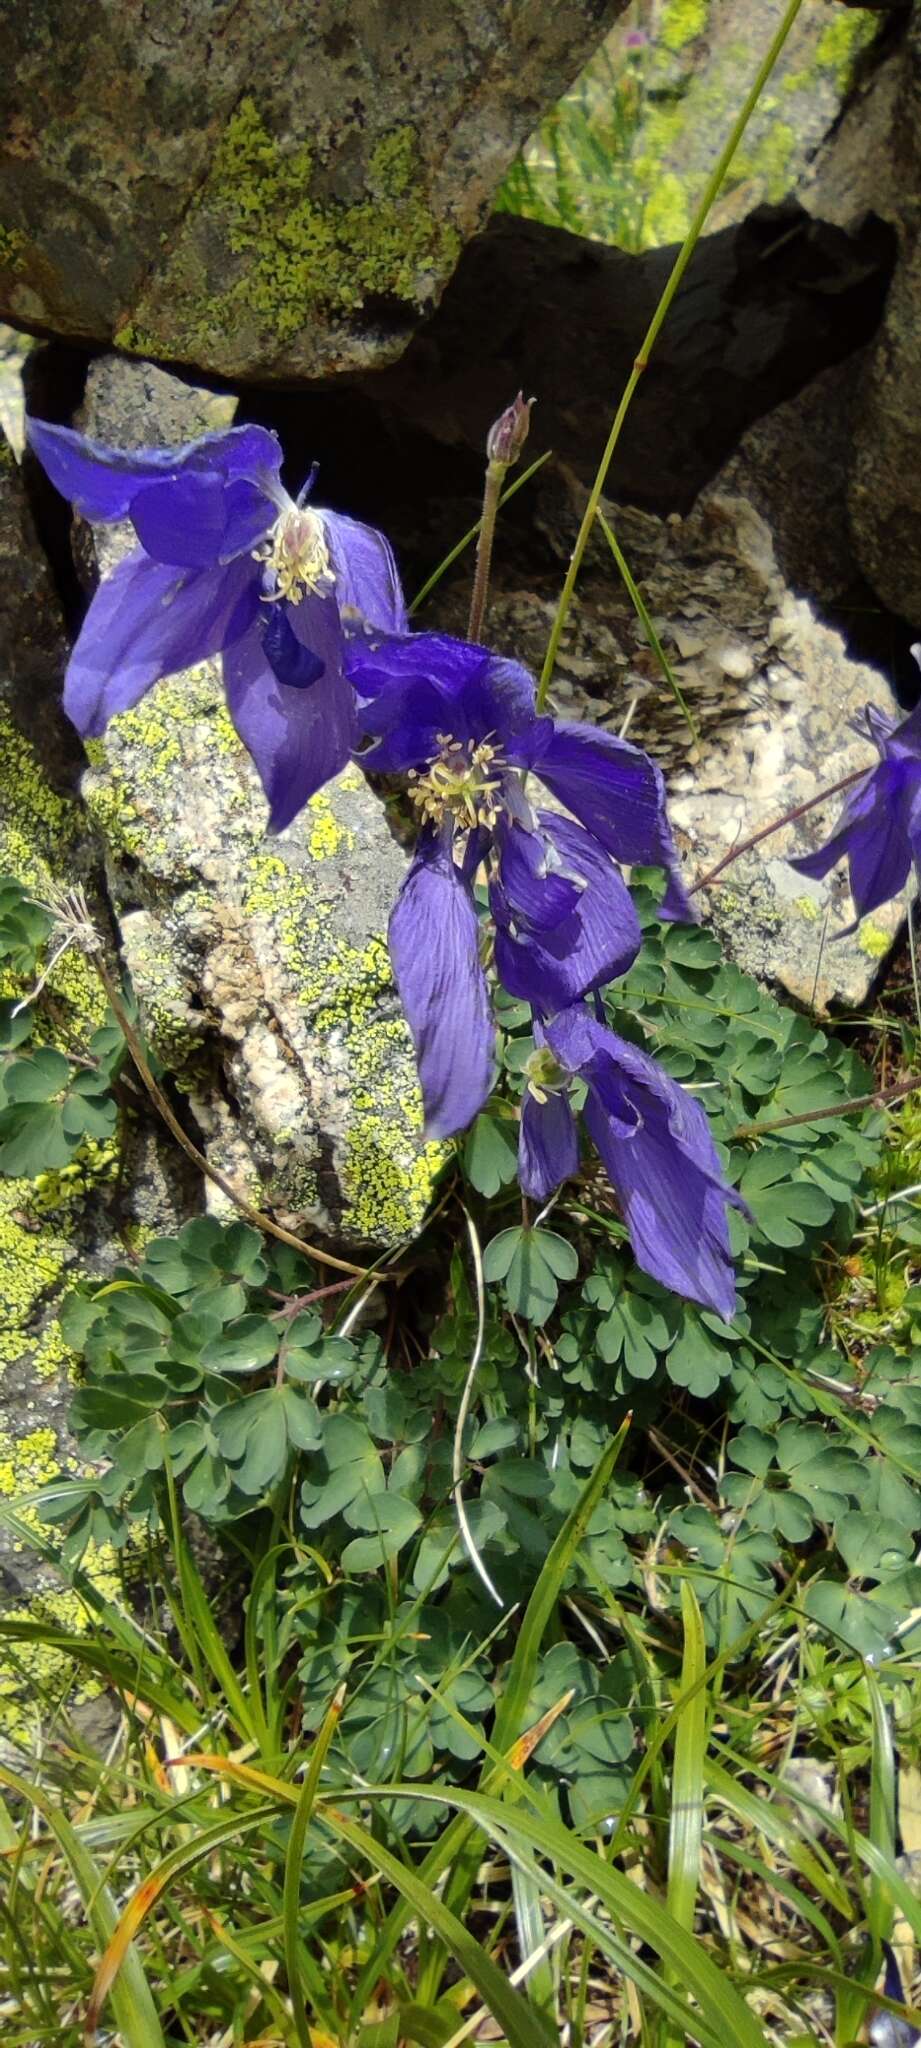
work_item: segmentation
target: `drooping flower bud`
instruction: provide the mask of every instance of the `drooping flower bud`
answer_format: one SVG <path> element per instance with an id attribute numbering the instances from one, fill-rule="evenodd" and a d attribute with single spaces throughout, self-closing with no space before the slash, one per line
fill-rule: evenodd
<path id="1" fill-rule="evenodd" d="M 492 463 L 510 467 L 518 461 L 528 436 L 530 424 L 530 411 L 536 399 L 525 400 L 520 390 L 513 403 L 502 413 L 489 430 L 486 446 L 488 459 Z"/>

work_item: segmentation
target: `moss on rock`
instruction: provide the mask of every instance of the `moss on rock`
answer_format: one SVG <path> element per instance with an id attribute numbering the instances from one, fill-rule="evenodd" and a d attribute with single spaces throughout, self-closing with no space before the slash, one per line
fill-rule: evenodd
<path id="1" fill-rule="evenodd" d="M 215 349 L 217 336 L 244 323 L 260 335 L 269 357 L 298 333 L 312 317 L 349 316 L 370 297 L 395 298 L 418 308 L 431 300 L 434 284 L 449 274 L 461 250 L 460 235 L 428 203 L 417 140 L 410 124 L 401 124 L 380 138 L 370 153 L 363 196 L 352 203 L 321 196 L 323 177 L 315 148 L 306 142 L 287 147 L 271 133 L 253 96 L 241 100 L 226 124 L 207 179 L 183 228 L 183 239 L 165 286 L 177 296 L 170 355 L 192 359 Z M 152 344 L 142 303 L 114 337 L 121 348 L 144 355 Z M 224 240 L 231 261 L 209 266 L 201 252 Z M 213 292 L 208 272 L 229 270 L 232 281 Z"/>

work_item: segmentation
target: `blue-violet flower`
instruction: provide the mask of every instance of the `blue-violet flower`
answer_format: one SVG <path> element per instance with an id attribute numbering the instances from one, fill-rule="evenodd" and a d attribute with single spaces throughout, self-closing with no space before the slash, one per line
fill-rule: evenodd
<path id="1" fill-rule="evenodd" d="M 837 826 L 828 840 L 813 853 L 791 859 L 790 865 L 798 872 L 816 880 L 824 877 L 840 860 L 847 856 L 851 891 L 858 920 L 899 894 L 913 865 L 921 875 L 921 705 L 900 723 L 869 704 L 863 712 L 868 735 L 880 754 L 880 761 L 847 795 Z"/>
<path id="2" fill-rule="evenodd" d="M 369 743 L 360 758 L 374 772 L 407 774 L 422 828 L 414 859 L 390 920 L 390 948 L 398 989 L 414 1040 L 430 1136 L 446 1136 L 467 1126 L 482 1106 L 492 1087 L 494 1032 L 472 885 L 485 863 L 495 932 L 495 964 L 501 983 L 545 1018 L 626 971 L 638 952 L 641 935 L 632 901 L 615 861 L 662 866 L 670 875 L 665 914 L 688 915 L 667 818 L 661 772 L 645 753 L 605 732 L 537 714 L 533 679 L 520 664 L 440 634 L 356 639 L 347 649 L 347 668 L 359 702 L 359 719 Z M 530 769 L 572 815 L 533 810 L 522 777 Z"/>
<path id="3" fill-rule="evenodd" d="M 343 653 L 348 633 L 364 623 L 398 633 L 406 620 L 393 553 L 381 533 L 340 514 L 307 504 L 312 477 L 295 502 L 280 483 L 282 451 L 276 435 L 254 424 L 211 434 L 178 449 L 126 451 L 106 447 L 65 428 L 31 420 L 28 439 L 55 486 L 90 521 L 131 520 L 140 545 L 105 578 L 93 599 L 72 654 L 65 683 L 64 707 L 82 735 L 99 735 L 113 715 L 134 705 L 160 679 L 221 652 L 230 715 L 259 772 L 268 799 L 272 829 L 282 830 L 316 791 L 345 765 L 356 739 L 353 694 L 344 674 Z"/>
<path id="4" fill-rule="evenodd" d="M 528 1063 L 519 1137 L 519 1179 L 525 1192 L 541 1203 L 577 1169 L 579 1153 L 576 1117 L 569 1098 L 574 1080 L 585 1085 L 584 1121 L 620 1202 L 638 1264 L 665 1286 L 708 1307 L 728 1321 L 734 1311 L 735 1287 L 728 1228 L 728 1206 L 746 1206 L 725 1181 L 704 1110 L 649 1054 L 613 1033 L 580 1004 L 535 1027 L 536 1050 Z"/>

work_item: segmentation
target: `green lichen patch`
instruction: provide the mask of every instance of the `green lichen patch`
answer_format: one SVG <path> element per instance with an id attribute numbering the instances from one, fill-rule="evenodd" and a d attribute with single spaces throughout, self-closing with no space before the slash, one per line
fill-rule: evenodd
<path id="1" fill-rule="evenodd" d="M 709 0 L 670 0 L 661 17 L 660 38 L 665 48 L 674 53 L 679 52 L 702 35 L 706 27 L 709 10 Z"/>
<path id="2" fill-rule="evenodd" d="M 85 858 L 78 807 L 49 786 L 34 752 L 4 706 L 0 705 L 0 872 L 13 874 L 22 886 L 41 898 L 54 881 L 63 884 L 83 878 Z M 96 973 L 83 957 L 69 950 L 54 966 L 47 980 L 44 1009 L 47 1014 L 57 1005 L 73 1042 L 86 1039 L 104 1020 L 107 1005 Z M 26 994 L 24 987 L 5 983 L 0 992 L 3 996 Z"/>
<path id="3" fill-rule="evenodd" d="M 200 750 L 218 760 L 228 757 L 244 758 L 244 751 L 231 721 L 211 664 L 204 664 L 161 682 L 134 708 L 112 719 L 105 739 L 86 742 L 91 771 L 84 777 L 83 794 L 88 813 L 109 853 L 141 862 L 148 870 L 172 881 L 194 878 L 194 868 L 182 859 L 179 834 L 169 836 L 157 823 L 165 781 L 187 761 L 193 727 Z M 243 805 L 243 789 L 226 791 L 226 801 Z"/>
<path id="4" fill-rule="evenodd" d="M 816 47 L 816 61 L 821 68 L 832 73 L 838 90 L 844 94 L 851 83 L 858 59 L 879 34 L 880 24 L 879 15 L 868 9 L 845 8 L 838 6 L 822 31 Z"/>
<path id="5" fill-rule="evenodd" d="M 861 926 L 857 938 L 857 943 L 863 953 L 872 960 L 882 960 L 891 951 L 894 935 L 873 924 L 871 920 L 865 920 Z"/>
<path id="6" fill-rule="evenodd" d="M 396 1006 L 389 956 L 382 936 L 373 936 L 360 946 L 347 941 L 332 927 L 325 902 L 321 853 L 319 874 L 291 868 L 279 854 L 256 853 L 249 862 L 244 907 L 248 916 L 264 921 L 304 1013 L 310 1041 L 317 1043 L 320 1060 L 342 1072 L 349 1088 L 345 1157 L 339 1173 L 348 1204 L 342 1222 L 350 1237 L 380 1243 L 402 1243 L 421 1226 L 446 1154 L 445 1146 L 420 1147 L 421 1103 L 407 1028 L 399 1015 L 385 1013 Z"/>
<path id="7" fill-rule="evenodd" d="M 0 223 L 0 267 L 17 272 L 23 269 L 26 246 L 26 239 L 20 230 L 7 224 Z"/>
<path id="8" fill-rule="evenodd" d="M 230 117 L 158 299 L 157 314 L 170 308 L 168 336 L 158 335 L 155 353 L 190 357 L 245 320 L 275 346 L 290 340 L 314 317 L 349 316 L 371 295 L 393 297 L 415 306 L 431 300 L 433 284 L 451 272 L 462 246 L 456 229 L 437 215 L 428 200 L 414 129 L 405 124 L 380 137 L 368 159 L 365 196 L 353 202 L 319 196 L 324 171 L 311 144 L 286 145 L 271 133 L 253 97 L 247 96 Z M 117 345 L 139 354 L 150 344 L 151 312 L 142 305 L 116 336 Z M 233 282 L 212 291 L 208 279 L 229 273 Z M 220 261 L 213 254 L 222 241 L 225 249 Z"/>

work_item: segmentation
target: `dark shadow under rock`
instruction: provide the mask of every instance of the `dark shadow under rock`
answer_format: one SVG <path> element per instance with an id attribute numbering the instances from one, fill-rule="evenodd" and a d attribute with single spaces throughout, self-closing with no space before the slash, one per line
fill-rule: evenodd
<path id="1" fill-rule="evenodd" d="M 424 519 L 432 559 L 457 536 L 456 513 L 449 501 L 479 492 L 485 429 L 520 387 L 537 396 L 534 443 L 550 447 L 586 482 L 594 474 L 621 393 L 677 253 L 672 247 L 631 255 L 537 223 L 497 215 L 464 255 L 439 309 L 396 366 L 345 384 L 243 396 L 240 415 L 279 427 L 289 451 L 292 481 L 320 460 L 322 499 L 388 526 L 400 542 Z M 893 235 L 873 218 L 852 234 L 816 221 L 792 203 L 759 209 L 743 223 L 708 237 L 699 246 L 637 394 L 617 453 L 617 495 L 656 512 L 685 511 L 754 421 L 865 343 L 878 325 L 893 258 Z"/>

